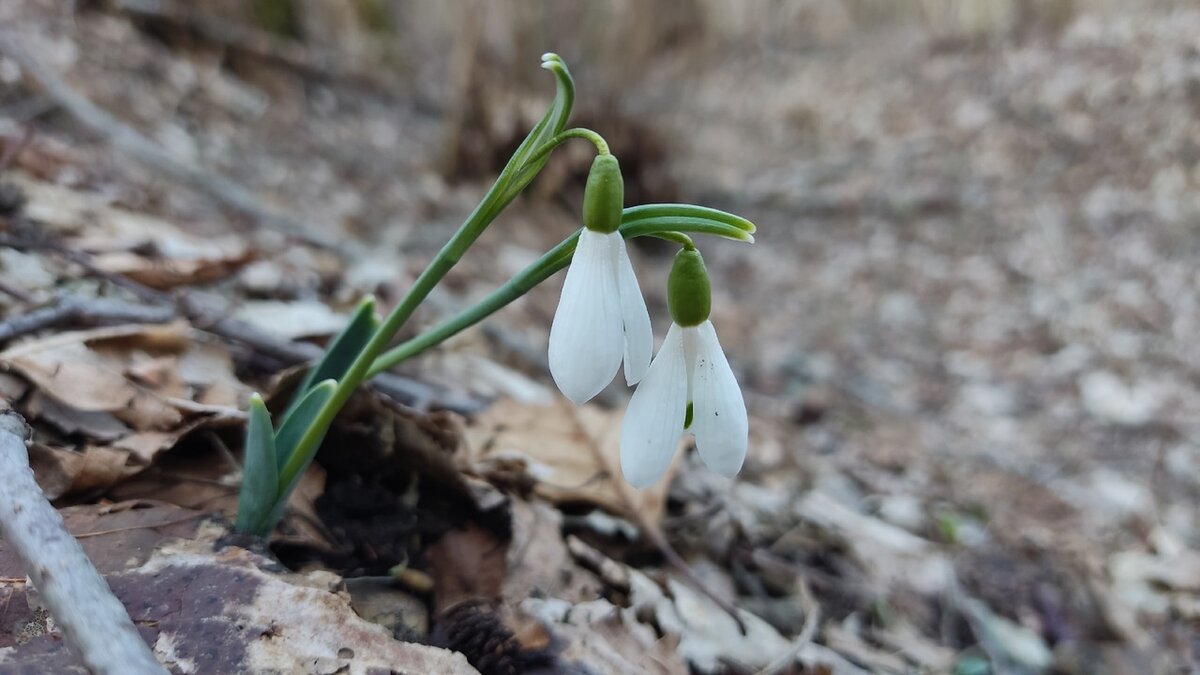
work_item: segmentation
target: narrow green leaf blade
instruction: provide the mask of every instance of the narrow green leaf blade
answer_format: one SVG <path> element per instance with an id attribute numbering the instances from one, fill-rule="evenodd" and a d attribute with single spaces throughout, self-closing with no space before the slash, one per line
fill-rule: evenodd
<path id="1" fill-rule="evenodd" d="M 624 209 L 622 220 L 623 224 L 636 222 L 641 220 L 673 217 L 702 219 L 726 224 L 751 234 L 756 233 L 756 226 L 748 220 L 734 214 L 712 208 L 689 204 L 663 203 L 659 204 L 647 204 L 635 206 Z"/>
<path id="2" fill-rule="evenodd" d="M 665 232 L 677 232 L 707 234 L 743 242 L 753 243 L 756 239 L 749 232 L 729 224 L 701 217 L 653 217 L 622 223 L 619 231 L 625 239 L 644 236 L 653 236 Z"/>
<path id="3" fill-rule="evenodd" d="M 290 496 L 307 468 L 311 463 L 323 438 L 324 432 L 318 437 L 309 454 L 291 470 L 286 468 L 299 443 L 311 425 L 314 417 L 336 391 L 338 385 L 332 380 L 324 380 L 313 387 L 308 394 L 301 400 L 296 409 L 283 420 L 275 437 L 279 461 L 278 468 L 279 473 L 277 486 L 278 496 L 265 519 L 272 528 L 282 515 Z"/>
<path id="4" fill-rule="evenodd" d="M 275 445 L 271 417 L 259 394 L 252 394 L 250 402 L 243 463 L 243 475 L 236 520 L 236 529 L 240 532 L 262 536 L 269 534 L 269 526 L 264 525 L 277 500 L 279 484 Z M 268 526 L 268 532 L 261 531 Z"/>
<path id="5" fill-rule="evenodd" d="M 326 379 L 313 386 L 307 393 L 283 419 L 274 438 L 277 466 L 277 471 L 282 471 L 317 413 L 332 396 L 337 387 L 335 380 Z M 289 477 L 277 475 L 277 485 Z"/>
<path id="6" fill-rule="evenodd" d="M 377 331 L 380 322 L 375 312 L 375 301 L 373 297 L 368 296 L 359 303 L 346 326 L 342 330 L 329 344 L 322 358 L 312 366 L 293 395 L 292 400 L 284 416 L 285 421 L 290 416 L 315 383 L 328 379 L 340 380 L 349 369 L 353 362 Z"/>

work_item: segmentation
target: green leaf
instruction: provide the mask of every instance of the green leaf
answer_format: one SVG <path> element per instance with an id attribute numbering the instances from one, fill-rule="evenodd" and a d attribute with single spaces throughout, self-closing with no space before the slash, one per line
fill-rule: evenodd
<path id="1" fill-rule="evenodd" d="M 301 400 L 296 404 L 295 408 L 284 417 L 274 438 L 278 471 L 282 471 L 287 464 L 292 454 L 319 411 L 333 395 L 337 388 L 337 382 L 331 379 L 326 379 L 313 386 Z M 281 485 L 289 480 L 289 476 L 278 476 L 277 482 Z M 281 490 L 281 494 L 287 493 Z"/>
<path id="2" fill-rule="evenodd" d="M 322 358 L 311 367 L 294 394 L 291 402 L 284 415 L 285 420 L 291 415 L 315 383 L 328 379 L 341 380 L 357 357 L 377 331 L 380 322 L 375 313 L 375 299 L 368 295 L 359 303 L 349 321 L 339 334 L 330 342 Z"/>
<path id="3" fill-rule="evenodd" d="M 281 423 L 275 438 L 278 460 L 278 469 L 277 498 L 266 517 L 266 521 L 271 528 L 281 517 L 290 496 L 315 455 L 324 435 L 323 430 L 312 448 L 311 454 L 303 459 L 292 471 L 287 471 L 286 466 L 300 441 L 309 429 L 316 414 L 334 394 L 337 389 L 337 383 L 332 380 L 324 380 L 313 387 L 294 410 Z"/>
<path id="4" fill-rule="evenodd" d="M 243 478 L 239 497 L 236 521 L 236 529 L 240 532 L 262 536 L 269 534 L 268 515 L 274 507 L 278 496 L 278 466 L 276 460 L 276 450 L 270 414 L 259 394 L 253 394 L 250 401 L 244 451 Z"/>
<path id="5" fill-rule="evenodd" d="M 651 219 L 674 218 L 697 219 L 725 224 L 750 234 L 756 233 L 756 226 L 748 220 L 736 215 L 716 209 L 696 205 L 686 204 L 665 203 L 640 205 L 624 209 L 622 222 L 631 224 L 640 221 Z"/>
<path id="6" fill-rule="evenodd" d="M 665 232 L 681 232 L 707 234 L 743 242 L 753 243 L 755 239 L 753 235 L 741 228 L 719 221 L 702 217 L 664 216 L 638 219 L 631 221 L 623 220 L 620 231 L 625 239 L 644 236 L 652 236 Z"/>

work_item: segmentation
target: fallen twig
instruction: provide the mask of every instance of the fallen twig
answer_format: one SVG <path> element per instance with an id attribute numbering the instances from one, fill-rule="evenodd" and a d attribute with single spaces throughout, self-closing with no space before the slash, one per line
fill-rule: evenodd
<path id="1" fill-rule="evenodd" d="M 13 298 L 21 302 L 29 304 L 36 302 L 36 298 L 24 290 L 5 281 L 0 278 L 0 292 Z"/>
<path id="2" fill-rule="evenodd" d="M 25 441 L 27 429 L 23 420 L 13 412 L 0 413 L 0 512 L 0 534 L 13 549 L 63 635 L 65 641 L 94 675 L 164 675 L 168 672 L 155 658 L 120 602 L 113 595 L 106 582 L 96 570 L 75 538 L 67 531 L 60 515 L 45 498 L 30 469 Z"/>
<path id="3" fill-rule="evenodd" d="M 799 655 L 815 636 L 819 624 L 820 614 L 820 606 L 816 601 L 811 592 L 806 581 L 800 577 L 798 587 L 805 614 L 805 621 L 800 633 L 787 651 L 777 657 L 766 666 L 755 673 L 755 675 L 771 675 L 783 671 L 794 663 Z"/>
<path id="4" fill-rule="evenodd" d="M 14 316 L 0 323 L 0 343 L 30 334 L 46 328 L 68 324 L 81 324 L 87 326 L 113 325 L 125 323 L 166 323 L 175 317 L 175 309 L 168 307 L 137 304 L 106 298 L 86 299 L 66 296 L 52 305 Z"/>
<path id="5" fill-rule="evenodd" d="M 265 225 L 283 231 L 304 241 L 341 252 L 343 247 L 332 239 L 314 234 L 317 230 L 303 225 L 291 217 L 264 205 L 257 197 L 237 183 L 222 176 L 174 157 L 139 132 L 124 123 L 77 92 L 57 73 L 32 55 L 11 31 L 0 30 L 0 51 L 18 64 L 24 73 L 38 84 L 45 94 L 87 129 L 111 142 L 114 146 L 155 170 L 206 194 L 232 209 Z"/>

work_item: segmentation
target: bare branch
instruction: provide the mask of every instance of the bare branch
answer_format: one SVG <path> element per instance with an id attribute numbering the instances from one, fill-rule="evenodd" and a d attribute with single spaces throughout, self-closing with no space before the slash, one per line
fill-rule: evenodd
<path id="1" fill-rule="evenodd" d="M 66 297 L 52 305 L 14 316 L 0 323 L 0 343 L 4 342 L 48 328 L 68 324 L 81 324 L 87 326 L 113 325 L 127 323 L 165 323 L 174 318 L 176 312 L 170 307 L 136 304 L 108 298 L 85 299 L 73 297 Z"/>
<path id="2" fill-rule="evenodd" d="M 106 582 L 93 566 L 76 539 L 68 532 L 60 515 L 45 498 L 30 469 L 25 442 L 27 427 L 18 414 L 8 411 L 0 414 L 0 514 L 0 534 L 13 549 L 61 631 L 66 642 L 94 675 L 166 675 L 167 671 L 155 658 L 120 602 L 113 595 Z"/>

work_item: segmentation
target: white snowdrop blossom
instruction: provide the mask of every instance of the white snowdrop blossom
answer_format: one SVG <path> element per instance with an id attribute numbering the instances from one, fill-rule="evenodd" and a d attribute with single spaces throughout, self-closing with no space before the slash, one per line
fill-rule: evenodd
<path id="1" fill-rule="evenodd" d="M 663 344 L 630 402 L 621 428 L 620 453 L 622 471 L 627 481 L 635 487 L 646 487 L 660 479 L 668 469 L 682 433 L 687 429 L 693 433 L 700 457 L 711 470 L 729 477 L 736 475 L 743 465 L 748 446 L 748 417 L 742 393 L 708 316 L 710 302 L 707 276 L 697 251 L 684 250 L 677 258 L 669 287 L 668 300 L 674 319 Z"/>
<path id="2" fill-rule="evenodd" d="M 626 381 L 630 386 L 640 381 L 648 369 L 653 349 L 653 338 L 650 318 L 622 237 L 617 228 L 620 224 L 623 189 L 615 158 L 604 154 L 598 157 L 589 176 L 584 202 L 584 224 L 566 278 L 549 336 L 549 365 L 552 376 L 559 389 L 574 403 L 581 404 L 593 398 L 611 382 L 623 360 Z"/>
<path id="3" fill-rule="evenodd" d="M 653 346 L 650 318 L 621 235 L 617 232 L 605 234 L 583 229 L 568 272 L 549 336 L 549 365 L 554 381 L 562 392 L 576 404 L 582 404 L 595 396 L 611 382 L 623 360 L 626 381 L 630 386 L 640 381 L 649 367 Z"/>

